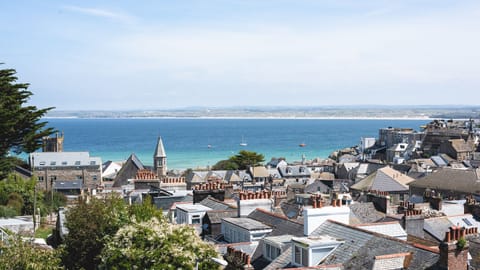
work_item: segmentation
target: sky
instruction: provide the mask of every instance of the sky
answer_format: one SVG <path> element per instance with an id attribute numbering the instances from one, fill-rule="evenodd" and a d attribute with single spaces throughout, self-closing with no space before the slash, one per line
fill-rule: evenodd
<path id="1" fill-rule="evenodd" d="M 0 64 L 0 68 L 15 68 L 20 82 L 28 82 L 33 93 L 30 103 L 39 107 L 54 107 L 58 110 L 148 110 L 193 107 L 267 106 L 384 105 L 480 105 L 480 1 L 407 0 L 403 1 L 381 0 L 245 0 L 120 1 L 116 0 L 92 1 L 2 1 L 0 5 Z"/>

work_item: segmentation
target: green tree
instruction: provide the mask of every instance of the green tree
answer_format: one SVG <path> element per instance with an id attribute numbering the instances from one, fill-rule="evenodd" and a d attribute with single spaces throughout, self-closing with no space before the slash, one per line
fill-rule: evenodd
<path id="1" fill-rule="evenodd" d="M 36 179 L 33 178 L 26 180 L 14 174 L 9 174 L 6 179 L 0 182 L 0 205 L 6 205 L 11 206 L 18 210 L 19 203 L 23 203 L 19 214 L 25 215 L 29 215 L 33 214 L 33 207 L 35 198 L 34 193 L 35 193 Z M 42 214 L 46 214 L 45 206 L 42 204 L 43 199 L 43 193 L 38 191 L 36 196 L 37 202 L 37 208 L 40 208 Z M 20 200 L 17 195 L 11 195 L 15 193 L 21 196 Z"/>
<path id="2" fill-rule="evenodd" d="M 253 151 L 242 150 L 234 156 L 232 156 L 228 159 L 217 162 L 212 168 L 215 170 L 238 170 L 236 169 L 244 170 L 251 166 L 261 166 L 264 161 L 264 154 L 259 154 Z"/>
<path id="3" fill-rule="evenodd" d="M 23 241 L 19 236 L 11 236 L 9 239 L 9 245 L 4 245 L 0 244 L 0 269 L 19 270 L 52 270 L 63 269 L 61 266 L 61 260 L 56 250 L 47 250 L 34 247 L 30 242 Z"/>
<path id="4" fill-rule="evenodd" d="M 129 218 L 128 209 L 122 198 L 112 195 L 105 199 L 99 199 L 93 198 L 88 202 L 85 200 L 80 200 L 76 206 L 69 209 L 66 214 L 66 226 L 69 232 L 65 239 L 64 248 L 62 256 L 62 262 L 67 269 L 79 269 L 83 268 L 87 270 L 95 269 L 100 262 L 99 256 L 104 246 L 106 236 L 112 236 L 123 226 L 129 222 Z"/>
<path id="5" fill-rule="evenodd" d="M 13 69 L 0 69 L 0 179 L 4 178 L 13 166 L 12 159 L 8 157 L 10 151 L 18 154 L 23 152 L 30 153 L 41 147 L 42 137 L 50 135 L 54 132 L 53 128 L 46 128 L 47 122 L 40 121 L 43 116 L 52 108 L 37 109 L 37 106 L 27 105 L 26 104 L 33 93 L 27 90 L 29 84 L 25 83 L 17 83 L 16 71 Z"/>
<path id="6" fill-rule="evenodd" d="M 137 223 L 135 219 L 131 224 L 120 229 L 113 237 L 109 238 L 101 255 L 102 260 L 101 269 L 190 269 L 194 269 L 198 262 L 198 269 L 218 269 L 218 266 L 210 259 L 219 256 L 212 245 L 202 241 L 196 234 L 194 229 L 185 225 L 176 225 L 170 224 L 163 219 L 152 218 L 150 220 Z"/>

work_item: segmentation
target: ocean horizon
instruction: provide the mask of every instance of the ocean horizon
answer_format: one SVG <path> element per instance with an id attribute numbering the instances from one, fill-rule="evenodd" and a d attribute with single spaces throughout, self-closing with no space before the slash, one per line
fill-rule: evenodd
<path id="1" fill-rule="evenodd" d="M 428 123 L 430 119 L 426 118 L 419 119 L 349 118 L 223 118 L 183 118 L 167 117 L 169 118 L 45 118 L 49 126 L 65 134 L 64 151 L 89 151 L 91 156 L 99 156 L 104 161 L 124 161 L 134 152 L 145 165 L 153 165 L 153 154 L 158 136 L 162 137 L 167 156 L 168 168 L 181 170 L 189 168 L 203 168 L 214 165 L 218 161 L 226 159 L 242 150 L 254 151 L 264 155 L 267 162 L 274 157 L 284 157 L 289 162 L 301 160 L 303 154 L 307 159 L 320 158 L 327 158 L 330 153 L 336 150 L 357 145 L 362 137 L 378 137 L 378 129 L 391 126 L 419 130 L 421 125 Z M 246 146 L 239 145 L 244 138 Z M 299 147 L 303 142 L 306 147 Z"/>

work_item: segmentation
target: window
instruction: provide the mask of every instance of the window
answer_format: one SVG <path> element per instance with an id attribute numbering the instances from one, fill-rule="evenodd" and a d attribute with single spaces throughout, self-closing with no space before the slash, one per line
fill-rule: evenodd
<path id="1" fill-rule="evenodd" d="M 55 166 L 56 165 L 56 161 L 51 161 L 50 164 L 51 166 Z"/>
<path id="2" fill-rule="evenodd" d="M 83 179 L 82 175 L 76 175 L 76 180 L 82 180 Z"/>
<path id="3" fill-rule="evenodd" d="M 96 165 L 96 162 L 94 161 L 90 161 L 90 165 Z"/>
<path id="4" fill-rule="evenodd" d="M 273 260 L 279 256 L 280 254 L 280 249 L 276 247 L 269 245 L 271 244 L 266 244 L 265 249 L 265 255 L 268 259 Z"/>
<path id="5" fill-rule="evenodd" d="M 56 181 L 57 179 L 58 178 L 54 175 L 51 175 L 50 177 L 50 181 Z"/>
<path id="6" fill-rule="evenodd" d="M 93 181 L 97 181 L 97 175 L 93 175 L 92 177 Z"/>
<path id="7" fill-rule="evenodd" d="M 299 265 L 308 266 L 308 250 L 300 247 L 296 245 L 294 245 L 294 262 Z"/>
<path id="8" fill-rule="evenodd" d="M 38 180 L 39 182 L 43 182 L 44 181 L 44 177 L 42 176 L 38 176 Z"/>
<path id="9" fill-rule="evenodd" d="M 201 223 L 200 216 L 201 215 L 193 215 L 192 218 L 192 224 L 199 224 Z"/>
<path id="10" fill-rule="evenodd" d="M 67 161 L 62 161 L 62 165 L 64 165 L 64 166 L 68 164 Z"/>
<path id="11" fill-rule="evenodd" d="M 39 164 L 39 165 L 43 166 L 47 163 L 45 161 L 41 161 Z"/>
<path id="12" fill-rule="evenodd" d="M 75 161 L 75 165 L 81 165 L 81 162 L 79 161 Z"/>

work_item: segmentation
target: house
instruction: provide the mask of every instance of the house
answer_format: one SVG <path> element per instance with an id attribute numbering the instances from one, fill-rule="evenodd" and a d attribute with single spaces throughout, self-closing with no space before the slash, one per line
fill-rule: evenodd
<path id="1" fill-rule="evenodd" d="M 304 165 L 298 165 L 294 166 L 288 165 L 290 166 L 283 166 L 278 168 L 279 171 L 281 176 L 282 177 L 286 179 L 291 179 L 302 180 L 309 179 L 311 175 L 311 173 L 310 168 Z"/>
<path id="2" fill-rule="evenodd" d="M 288 164 L 285 159 L 286 158 L 272 158 L 266 165 L 267 168 L 274 168 L 276 169 L 280 167 L 287 166 Z"/>
<path id="3" fill-rule="evenodd" d="M 434 172 L 416 180 L 408 184 L 411 194 L 422 196 L 427 191 L 434 190 L 441 198 L 462 199 L 467 195 L 473 194 L 476 195 L 480 195 L 480 169 L 454 169 L 446 167 L 443 167 Z"/>
<path id="4" fill-rule="evenodd" d="M 36 175 L 38 180 L 37 187 L 41 189 L 50 190 L 56 181 L 60 181 L 64 182 L 69 181 L 81 181 L 82 185 L 82 188 L 91 190 L 95 189 L 102 184 L 102 162 L 100 157 L 91 157 L 88 152 L 36 152 L 29 155 L 29 160 L 31 169 L 34 175 Z"/>
<path id="5" fill-rule="evenodd" d="M 273 213 L 260 208 L 258 208 L 249 214 L 248 217 L 255 220 L 267 225 L 271 227 L 272 231 L 268 236 L 279 236 L 286 235 L 299 236 L 303 236 L 303 230 L 304 224 L 290 219 L 285 216 Z"/>
<path id="6" fill-rule="evenodd" d="M 118 172 L 121 170 L 122 166 L 120 163 L 111 161 L 108 161 L 102 164 L 102 179 L 105 181 L 113 181 L 115 178 Z"/>
<path id="7" fill-rule="evenodd" d="M 398 164 L 403 163 L 404 160 L 408 159 L 408 152 L 407 152 L 409 145 L 408 143 L 397 143 L 392 146 L 386 150 L 386 161 L 392 163 Z"/>
<path id="8" fill-rule="evenodd" d="M 211 210 L 206 212 L 203 218 L 202 223 L 203 224 L 202 229 L 202 233 L 203 237 L 210 239 L 215 239 L 221 235 L 221 224 L 223 218 L 228 218 L 237 217 L 238 213 L 236 209 L 227 209 L 223 210 Z"/>
<path id="9" fill-rule="evenodd" d="M 469 160 L 472 159 L 475 148 L 473 141 L 469 140 L 465 141 L 464 139 L 450 139 L 450 140 L 442 142 L 442 143 L 439 148 L 439 153 L 444 153 L 448 155 L 457 161 Z"/>
<path id="10" fill-rule="evenodd" d="M 211 208 L 204 206 L 200 204 L 177 204 L 176 207 L 176 223 L 179 224 L 197 224 L 201 225 L 202 224 L 202 220 L 207 211 L 213 210 Z"/>
<path id="11" fill-rule="evenodd" d="M 264 268 L 267 269 L 299 268 L 303 269 L 309 267 L 317 269 L 358 269 L 362 270 L 381 269 L 443 269 L 466 269 L 467 261 L 467 250 L 458 251 L 462 256 L 452 256 L 456 251 L 448 249 L 458 241 L 458 237 L 452 238 L 447 242 L 443 243 L 445 247 L 440 247 L 440 254 L 438 249 L 411 243 L 392 237 L 380 234 L 331 220 L 327 220 L 317 228 L 307 237 L 292 237 L 289 247 Z M 466 268 L 456 268 L 460 264 Z M 281 243 L 287 245 L 289 243 Z"/>
<path id="12" fill-rule="evenodd" d="M 120 187 L 128 184 L 128 180 L 130 179 L 134 179 L 137 173 L 137 171 L 141 170 L 145 170 L 146 168 L 136 155 L 133 152 L 125 162 L 120 170 L 115 177 L 113 187 Z"/>
<path id="13" fill-rule="evenodd" d="M 356 179 L 354 178 L 356 172 L 352 171 L 361 164 L 358 162 L 348 162 L 340 164 L 339 163 L 338 168 L 336 174 L 337 178 L 344 179 Z"/>
<path id="14" fill-rule="evenodd" d="M 350 187 L 353 190 L 366 192 L 364 191 L 375 190 L 382 192 L 388 192 L 392 199 L 394 203 L 408 199 L 409 193 L 409 188 L 408 184 L 414 181 L 414 179 L 393 169 L 390 167 L 385 167 L 378 170 L 369 176 L 355 184 Z"/>
<path id="15" fill-rule="evenodd" d="M 223 218 L 222 221 L 221 230 L 225 240 L 230 243 L 241 242 L 251 242 L 258 241 L 263 238 L 270 233 L 271 233 L 272 229 L 271 227 L 253 219 L 246 217 L 240 217 L 236 218 Z"/>

